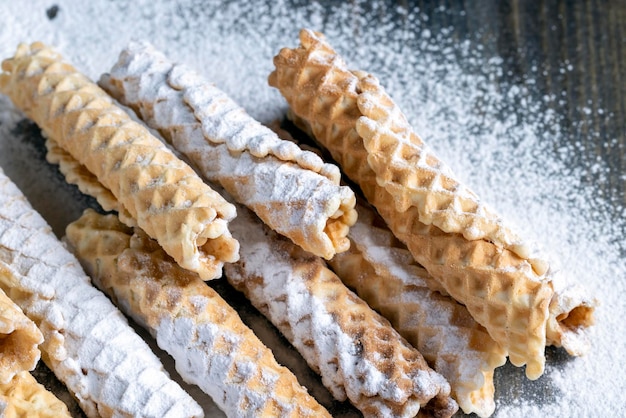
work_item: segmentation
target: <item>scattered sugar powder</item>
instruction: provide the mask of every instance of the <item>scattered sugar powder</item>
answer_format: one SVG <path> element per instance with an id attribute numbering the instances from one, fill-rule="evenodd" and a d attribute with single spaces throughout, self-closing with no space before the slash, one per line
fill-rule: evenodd
<path id="1" fill-rule="evenodd" d="M 564 274 L 585 285 L 601 302 L 596 314 L 597 325 L 592 330 L 593 350 L 585 357 L 573 359 L 557 349 L 549 349 L 546 375 L 534 382 L 526 381 L 521 370 L 506 366 L 497 372 L 497 416 L 615 416 L 625 412 L 626 366 L 621 360 L 626 349 L 626 334 L 621 320 L 626 311 L 626 256 L 626 212 L 621 194 L 596 187 L 607 180 L 610 168 L 604 159 L 591 159 L 582 135 L 598 136 L 585 118 L 595 111 L 610 123 L 615 116 L 594 104 L 578 110 L 581 120 L 567 121 L 568 95 L 545 94 L 540 87 L 544 71 L 539 62 L 525 79 L 509 84 L 503 59 L 494 54 L 496 39 L 460 38 L 454 28 L 432 24 L 428 14 L 389 5 L 381 0 L 349 2 L 331 7 L 316 4 L 296 6 L 285 0 L 259 2 L 167 1 L 56 1 L 54 13 L 46 13 L 54 5 L 48 0 L 32 0 L 27 7 L 21 2 L 0 2 L 0 57 L 12 56 L 18 42 L 41 40 L 56 46 L 69 60 L 95 80 L 111 68 L 119 52 L 132 39 L 147 39 L 173 59 L 194 68 L 241 104 L 252 116 L 266 122 L 284 116 L 286 106 L 278 92 L 267 86 L 267 77 L 272 69 L 272 57 L 284 46 L 296 46 L 298 29 L 305 26 L 323 32 L 352 68 L 373 72 L 404 111 L 416 130 L 459 177 L 517 227 L 522 235 L 541 243 Z M 64 224 L 76 218 L 80 207 L 66 207 L 73 196 L 64 195 L 52 202 L 44 196 L 51 190 L 64 190 L 32 143 L 15 140 L 15 129 L 20 118 L 6 98 L 0 97 L 0 165 L 12 176 L 59 234 Z M 619 151 L 619 139 L 606 137 L 606 148 Z M 570 62 L 562 62 L 562 74 L 573 70 Z M 442 16 L 449 12 L 444 6 L 433 13 Z"/>

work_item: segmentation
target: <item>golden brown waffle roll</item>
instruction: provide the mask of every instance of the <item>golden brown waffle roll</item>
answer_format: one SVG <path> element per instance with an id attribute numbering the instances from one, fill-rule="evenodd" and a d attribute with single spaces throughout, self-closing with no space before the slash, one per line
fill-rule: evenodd
<path id="1" fill-rule="evenodd" d="M 471 314 L 508 353 L 513 364 L 520 366 L 526 364 L 526 373 L 531 379 L 542 375 L 545 361 L 544 350 L 546 343 L 562 345 L 571 353 L 580 353 L 584 345 L 584 329 L 590 325 L 594 302 L 576 290 L 567 298 L 574 302 L 565 307 L 560 304 L 549 278 L 544 275 L 547 263 L 524 257 L 529 249 L 513 240 L 509 243 L 497 228 L 485 227 L 483 235 L 471 229 L 478 225 L 462 219 L 480 219 L 467 215 L 481 207 L 470 198 L 472 194 L 457 184 L 440 162 L 428 152 L 406 125 L 401 114 L 372 76 L 362 72 L 351 72 L 321 35 L 305 29 L 300 34 L 301 46 L 294 49 L 284 49 L 273 59 L 277 69 L 269 76 L 269 83 L 278 88 L 289 103 L 295 122 L 314 136 L 340 164 L 346 175 L 360 186 L 365 196 L 377 209 L 394 234 L 405 243 L 414 257 L 438 282 L 431 282 L 431 288 L 443 290 L 465 305 Z M 445 221 L 455 206 L 465 214 L 457 221 Z M 394 154 L 394 168 L 385 172 L 386 153 Z M 432 185 L 434 194 L 417 192 Z M 460 196 L 469 200 L 457 199 L 454 190 L 465 190 Z M 429 207 L 433 210 L 432 217 L 424 217 Z M 440 205 L 437 201 L 437 195 L 442 196 Z M 466 232 L 461 225 L 471 226 Z M 571 340 L 576 347 L 568 346 Z M 571 322 L 562 321 L 566 316 Z"/>
<path id="2" fill-rule="evenodd" d="M 304 417 L 331 416 L 306 391 L 291 372 L 277 363 L 272 353 L 241 320 L 236 312 L 220 296 L 193 273 L 181 268 L 152 240 L 138 228 L 134 231 L 124 225 L 113 215 L 100 215 L 88 209 L 82 217 L 68 226 L 66 238 L 95 284 L 115 301 L 117 305 L 153 334 L 160 347 L 174 358 L 177 370 L 186 382 L 195 384 L 212 397 L 216 404 L 231 417 Z"/>
<path id="3" fill-rule="evenodd" d="M 347 249 L 349 244 L 346 234 L 356 218 L 354 193 L 347 187 L 339 184 L 340 176 L 338 167 L 323 162 L 318 156 L 278 137 L 273 131 L 256 121 L 222 91 L 182 65 L 174 64 L 148 43 L 133 42 L 121 53 L 118 61 L 109 73 L 101 78 L 100 85 L 122 103 L 134 109 L 150 127 L 157 130 L 177 149 L 193 162 L 205 178 L 219 183 L 235 200 L 251 209 L 270 227 L 310 252 L 327 259 Z"/>
<path id="4" fill-rule="evenodd" d="M 389 193 L 398 212 L 403 213 L 410 207 L 416 207 L 420 222 L 438 227 L 446 232 L 462 234 L 467 240 L 485 239 L 526 257 L 530 250 L 519 237 L 505 226 L 500 218 L 477 197 L 475 193 L 457 180 L 449 167 L 437 158 L 429 148 L 414 132 L 403 114 L 382 88 L 375 77 L 363 72 L 350 72 L 332 49 L 320 35 L 304 29 L 301 33 L 301 41 L 304 48 L 297 52 L 284 49 L 277 58 L 277 70 L 270 77 L 270 83 L 281 88 L 294 102 L 292 109 L 300 117 L 300 111 L 304 106 L 315 112 L 316 120 L 311 126 L 313 133 L 335 139 L 341 136 L 343 131 L 329 128 L 348 124 L 367 154 L 368 167 L 376 177 L 378 185 Z M 310 89 L 323 88 L 325 95 L 308 102 L 297 93 L 305 85 Z M 293 59 L 290 70 L 281 71 L 287 67 L 279 63 Z M 300 66 L 304 61 L 308 67 L 304 71 Z M 330 63 L 333 67 L 333 72 L 327 71 Z M 322 72 L 326 77 L 320 79 Z M 337 118 L 342 113 L 344 117 Z"/>
<path id="5" fill-rule="evenodd" d="M 182 266 L 198 273 L 206 280 L 220 276 L 223 263 L 237 260 L 238 244 L 230 235 L 226 224 L 235 216 L 235 208 L 204 183 L 191 168 L 179 159 L 145 128 L 131 119 L 103 90 L 62 60 L 60 55 L 40 43 L 20 45 L 14 57 L 3 62 L 0 78 L 0 91 L 10 97 L 14 104 L 39 125 L 47 136 L 52 138 L 90 171 L 116 198 L 146 232 L 152 237 Z"/>
<path id="6" fill-rule="evenodd" d="M 348 399 L 367 417 L 414 417 L 419 413 L 441 417 L 451 416 L 459 406 L 449 397 L 450 387 L 443 377 L 430 369 L 420 353 L 406 342 L 391 326 L 388 321 L 379 315 L 347 288 L 325 265 L 322 259 L 305 252 L 290 242 L 267 228 L 249 212 L 240 209 L 238 217 L 231 225 L 234 234 L 242 243 L 240 262 L 225 266 L 226 277 L 233 286 L 243 292 L 250 300 L 283 334 L 300 353 L 312 369 L 321 375 L 323 383 L 338 401 Z"/>
<path id="7" fill-rule="evenodd" d="M 495 369 L 506 362 L 506 352 L 493 341 L 483 327 L 476 323 L 464 307 L 452 299 L 430 290 L 426 283 L 427 273 L 421 266 L 417 265 L 408 251 L 393 235 L 371 209 L 357 204 L 358 220 L 350 230 L 351 248 L 346 252 L 338 255 L 328 262 L 340 279 L 371 306 L 385 316 L 404 338 L 420 351 L 431 367 L 445 377 L 451 386 L 451 394 L 465 413 L 475 413 L 482 417 L 490 416 L 495 410 L 493 375 Z"/>
<path id="8" fill-rule="evenodd" d="M 46 418 L 71 417 L 66 405 L 39 383 L 35 379 L 28 371 L 22 371 L 14 376 L 8 383 L 0 384 L 0 415 L 4 418 Z"/>
<path id="9" fill-rule="evenodd" d="M 0 287 L 40 329 L 45 339 L 41 347 L 43 360 L 74 396 L 88 417 L 128 416 L 145 417 L 202 417 L 203 413 L 199 405 L 168 376 L 159 360 L 140 337 L 133 331 L 120 311 L 116 309 L 106 296 L 93 287 L 76 259 L 55 236 L 43 218 L 32 208 L 18 188 L 0 171 L 0 275 Z"/>
<path id="10" fill-rule="evenodd" d="M 64 175 L 67 182 L 77 186 L 82 193 L 95 198 L 102 208 L 106 211 L 117 211 L 119 217 L 126 225 L 135 226 L 135 221 L 125 208 L 120 204 L 110 190 L 106 189 L 88 169 L 75 159 L 64 149 L 60 147 L 56 141 L 51 138 L 46 138 L 45 145 L 47 150 L 46 159 L 49 163 L 59 165 L 59 171 Z"/>
<path id="11" fill-rule="evenodd" d="M 37 346 L 43 342 L 43 337 L 41 333 L 34 323 L 26 317 L 20 308 L 0 289 L 0 384 L 8 383 L 18 372 L 33 370 L 40 358 L 41 354 Z"/>

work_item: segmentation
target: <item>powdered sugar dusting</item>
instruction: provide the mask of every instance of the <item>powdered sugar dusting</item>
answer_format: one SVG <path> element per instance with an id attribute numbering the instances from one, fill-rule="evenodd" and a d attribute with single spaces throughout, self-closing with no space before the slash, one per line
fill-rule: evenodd
<path id="1" fill-rule="evenodd" d="M 586 114 L 596 112 L 610 121 L 614 117 L 595 102 L 579 110 L 580 119 L 573 122 L 564 119 L 569 97 L 544 93 L 541 86 L 543 69 L 539 64 L 525 80 L 507 85 L 503 59 L 494 53 L 493 40 L 458 39 L 452 27 L 430 25 L 429 15 L 416 9 L 392 8 L 382 0 L 347 2 L 332 7 L 317 3 L 297 8 L 285 0 L 262 2 L 151 2 L 57 1 L 60 10 L 54 20 L 46 18 L 47 1 L 31 0 L 27 7 L 20 1 L 0 2 L 0 57 L 11 56 L 18 42 L 41 40 L 56 46 L 67 59 L 94 79 L 111 67 L 120 51 L 131 38 L 148 39 L 174 60 L 199 70 L 256 118 L 266 122 L 284 115 L 285 105 L 277 91 L 267 87 L 266 79 L 272 68 L 272 58 L 281 47 L 296 45 L 298 29 L 306 27 L 322 31 L 353 68 L 362 68 L 375 74 L 421 136 L 453 171 L 508 221 L 513 222 L 523 237 L 542 244 L 553 265 L 560 264 L 562 273 L 583 284 L 602 303 L 596 312 L 597 326 L 591 329 L 592 349 L 587 356 L 571 360 L 557 350 L 549 350 L 546 374 L 536 382 L 526 382 L 521 371 L 509 367 L 496 375 L 497 416 L 609 416 L 626 409 L 622 395 L 626 382 L 626 367 L 618 355 L 626 351 L 626 340 L 621 319 L 626 310 L 624 299 L 626 268 L 626 209 L 619 193 L 607 194 L 595 186 L 606 181 L 609 168 L 603 159 L 585 159 L 589 154 L 583 135 L 602 135 L 587 124 Z M 0 96 L 0 163 L 60 234 L 66 223 L 77 218 L 84 200 L 75 206 L 69 203 L 79 197 L 63 188 L 31 143 L 16 140 L 11 131 L 21 118 L 5 98 Z M 606 148 L 618 151 L 619 138 L 607 137 Z M 562 73 L 573 71 L 570 63 L 562 62 Z M 449 11 L 443 6 L 434 15 L 445 15 Z M 54 199 L 50 199 L 50 189 L 55 189 Z"/>
<path id="2" fill-rule="evenodd" d="M 414 417 L 420 408 L 435 396 L 446 398 L 450 390 L 449 386 L 441 376 L 429 369 L 423 361 L 412 358 L 405 341 L 395 332 L 386 332 L 389 323 L 384 322 L 340 282 L 323 264 L 319 258 L 298 255 L 293 245 L 281 239 L 266 228 L 248 212 L 241 210 L 232 225 L 233 232 L 242 242 L 241 258 L 237 265 L 226 266 L 228 280 L 237 288 L 244 291 L 253 304 L 266 315 L 298 350 L 313 369 L 321 375 L 324 384 L 338 400 L 350 399 L 357 408 L 376 416 Z M 374 338 L 385 347 L 369 342 Z"/>

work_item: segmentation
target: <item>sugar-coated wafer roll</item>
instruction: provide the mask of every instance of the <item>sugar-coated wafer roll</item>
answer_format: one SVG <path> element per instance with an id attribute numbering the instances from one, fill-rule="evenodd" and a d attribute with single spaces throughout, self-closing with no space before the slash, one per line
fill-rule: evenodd
<path id="1" fill-rule="evenodd" d="M 150 127 L 157 130 L 177 149 L 193 162 L 207 179 L 219 183 L 235 200 L 251 209 L 269 226 L 313 254 L 329 259 L 335 254 L 348 248 L 347 230 L 355 221 L 355 195 L 348 187 L 339 185 L 340 176 L 337 166 L 325 163 L 314 153 L 302 150 L 292 142 L 282 140 L 271 130 L 255 120 L 222 91 L 185 66 L 173 63 L 148 43 L 133 42 L 121 53 L 118 61 L 109 73 L 101 78 L 100 85 L 122 103 L 134 109 Z"/>
<path id="2" fill-rule="evenodd" d="M 494 369 L 505 363 L 507 354 L 470 315 L 466 308 L 450 298 L 428 289 L 427 282 L 428 273 L 421 266 L 417 265 L 408 251 L 384 225 L 383 221 L 376 216 L 373 210 L 362 205 L 357 205 L 358 220 L 348 233 L 352 243 L 349 250 L 334 257 L 329 264 L 342 281 L 371 306 L 385 316 L 406 340 L 417 348 L 434 370 L 443 375 L 451 385 L 451 394 L 465 413 L 475 413 L 482 417 L 490 416 L 495 410 L 493 377 Z"/>
<path id="3" fill-rule="evenodd" d="M 7 294 L 42 331 L 44 342 L 40 347 L 44 361 L 75 397 L 88 417 L 134 416 L 139 417 L 202 417 L 203 412 L 199 405 L 168 376 L 159 360 L 104 294 L 93 287 L 76 259 L 55 236 L 45 221 L 30 205 L 22 193 L 0 169 L 0 282 L 0 286 Z"/>
<path id="4" fill-rule="evenodd" d="M 269 77 L 270 84 L 278 88 L 289 103 L 294 121 L 314 136 L 340 164 L 346 175 L 360 186 L 365 196 L 377 209 L 394 234 L 405 243 L 416 260 L 423 265 L 437 282 L 430 282 L 431 287 L 444 291 L 466 306 L 471 314 L 508 353 L 513 364 L 520 366 L 526 364 L 527 377 L 536 378 L 543 374 L 545 360 L 544 351 L 546 344 L 563 345 L 572 355 L 584 351 L 584 330 L 591 324 L 594 301 L 578 291 L 568 300 L 576 302 L 563 306 L 546 272 L 547 264 L 539 259 L 525 258 L 530 250 L 515 239 L 507 240 L 506 229 L 495 228 L 500 218 L 486 216 L 484 232 L 473 231 L 482 223 L 478 215 L 490 213 L 478 201 L 474 201 L 473 194 L 451 177 L 450 173 L 411 131 L 398 109 L 384 92 L 374 77 L 365 73 L 351 71 L 320 34 L 304 29 L 300 34 L 301 45 L 294 49 L 283 48 L 274 60 L 276 69 Z M 463 215 L 455 221 L 446 220 L 458 209 Z M 390 170 L 384 168 L 390 155 L 394 160 Z"/>
<path id="5" fill-rule="evenodd" d="M 43 336 L 37 327 L 7 295 L 0 288 L 0 384 L 5 384 L 12 380 L 15 375 L 20 372 L 33 370 L 40 358 L 41 354 L 38 347 L 43 341 Z"/>
<path id="6" fill-rule="evenodd" d="M 267 228 L 249 212 L 241 209 L 237 218 L 231 225 L 234 234 L 242 243 L 240 262 L 225 266 L 225 274 L 230 283 L 245 294 L 250 300 L 283 334 L 300 353 L 312 369 L 321 375 L 322 381 L 337 400 L 349 399 L 366 417 L 412 417 L 421 414 L 442 417 L 451 416 L 459 407 L 450 397 L 450 387 L 443 377 L 429 368 L 421 354 L 404 340 L 391 326 L 388 321 L 375 312 L 344 285 L 336 275 L 326 267 L 322 259 L 305 252 L 287 240 Z"/>
<path id="7" fill-rule="evenodd" d="M 327 411 L 312 398 L 289 370 L 277 363 L 272 353 L 241 320 L 237 313 L 220 296 L 193 273 L 180 267 L 152 240 L 141 230 L 128 228 L 113 215 L 101 215 L 88 209 L 81 218 L 67 226 L 66 238 L 95 284 L 115 301 L 117 305 L 153 334 L 160 347 L 174 358 L 177 370 L 186 382 L 195 384 L 212 397 L 216 404 L 231 417 L 330 417 Z"/>
<path id="8" fill-rule="evenodd" d="M 66 405 L 42 385 L 38 383 L 34 377 L 27 371 L 22 371 L 17 374 L 8 382 L 0 385 L 0 415 L 4 418 L 48 418 L 71 417 Z"/>
<path id="9" fill-rule="evenodd" d="M 14 57 L 3 62 L 0 77 L 0 91 L 10 97 L 14 104 L 39 125 L 45 134 L 53 139 L 98 178 L 132 216 L 138 225 L 152 237 L 182 266 L 198 273 L 206 280 L 220 276 L 223 263 L 237 260 L 238 244 L 229 233 L 227 224 L 236 215 L 234 207 L 204 183 L 190 167 L 178 158 L 143 126 L 133 121 L 103 90 L 63 60 L 59 54 L 39 42 L 31 45 L 20 45 Z"/>

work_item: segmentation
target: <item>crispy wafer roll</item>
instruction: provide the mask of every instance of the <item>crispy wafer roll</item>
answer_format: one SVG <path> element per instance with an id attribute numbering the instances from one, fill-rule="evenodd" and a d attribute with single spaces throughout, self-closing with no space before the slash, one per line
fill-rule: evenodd
<path id="1" fill-rule="evenodd" d="M 185 381 L 195 384 L 212 397 L 218 406 L 232 417 L 304 417 L 331 416 L 306 391 L 291 372 L 277 363 L 272 353 L 241 320 L 236 312 L 220 296 L 193 273 L 180 267 L 152 240 L 140 229 L 133 230 L 125 226 L 113 215 L 100 215 L 88 209 L 82 217 L 67 227 L 66 236 L 77 256 L 97 286 L 113 299 L 125 312 L 150 331 L 160 346 L 175 359 L 177 369 Z"/>
<path id="2" fill-rule="evenodd" d="M 143 229 L 152 237 L 182 266 L 198 273 L 206 280 L 220 276 L 223 263 L 237 260 L 238 244 L 230 235 L 226 224 L 235 216 L 235 208 L 204 183 L 191 168 L 179 159 L 145 128 L 131 119 L 103 90 L 62 60 L 59 54 L 39 43 L 20 45 L 14 57 L 3 62 L 0 77 L 0 91 L 10 97 L 14 104 L 39 125 L 45 134 L 53 139 L 98 178 Z"/>
<path id="3" fill-rule="evenodd" d="M 269 76 L 269 83 L 278 88 L 289 103 L 294 121 L 314 136 L 340 164 L 346 175 L 358 184 L 366 197 L 377 209 L 394 234 L 405 243 L 416 260 L 425 267 L 436 281 L 428 282 L 432 288 L 444 291 L 466 306 L 471 314 L 508 353 L 513 364 L 520 366 L 526 364 L 527 377 L 537 378 L 544 372 L 544 348 L 546 344 L 563 345 L 570 353 L 579 354 L 585 347 L 584 329 L 592 323 L 593 301 L 581 292 L 573 291 L 567 298 L 571 303 L 564 307 L 559 294 L 555 295 L 551 278 L 546 276 L 547 264 L 539 259 L 525 258 L 530 250 L 502 228 L 499 218 L 488 215 L 489 211 L 463 186 L 451 177 L 449 171 L 425 146 L 406 124 L 404 117 L 382 89 L 374 77 L 366 73 L 349 71 L 345 64 L 320 34 L 304 29 L 300 34 L 301 45 L 294 49 L 284 49 L 273 59 L 277 69 Z M 393 166 L 386 170 L 386 162 Z M 459 217 L 452 216 L 460 210 Z"/>
<path id="4" fill-rule="evenodd" d="M 299 330 L 301 334 L 296 334 L 295 339 L 290 337 L 290 340 L 303 355 L 308 362 L 317 372 L 321 374 L 326 385 L 337 399 L 342 400 L 346 400 L 346 391 L 353 402 L 357 399 L 356 405 L 370 415 L 378 415 L 386 413 L 390 411 L 399 411 L 403 414 L 409 414 L 406 416 L 412 416 L 416 413 L 410 411 L 416 411 L 420 405 L 415 402 L 420 401 L 419 397 L 409 399 L 408 406 L 386 405 L 384 400 L 373 398 L 375 399 L 365 400 L 366 395 L 362 393 L 355 393 L 356 387 L 361 383 L 356 383 L 352 377 L 347 375 L 351 373 L 350 364 L 343 365 L 338 371 L 323 365 L 333 356 L 339 355 L 336 350 L 342 350 L 339 346 L 328 354 L 321 356 L 315 353 L 321 353 L 325 344 L 333 344 L 337 341 L 341 341 L 339 337 L 325 337 L 318 342 L 318 346 L 308 340 L 304 341 L 301 340 L 306 331 L 301 328 L 293 328 L 297 331 Z M 267 229 L 264 233 L 264 228 L 260 221 L 253 219 L 253 215 L 243 208 L 240 208 L 240 217 L 244 217 L 239 221 L 241 237 L 246 237 L 246 243 L 250 245 L 250 253 L 246 248 L 242 248 L 242 253 L 247 255 L 240 261 L 245 265 L 253 261 L 252 259 L 257 250 L 258 244 L 267 246 L 267 250 L 271 250 L 270 246 L 274 243 L 282 249 L 280 254 L 275 255 L 264 261 L 273 265 L 276 260 L 281 260 L 282 263 L 289 262 L 290 252 L 305 259 L 294 260 L 293 265 L 299 272 L 294 274 L 298 277 L 307 277 L 315 275 L 317 270 L 322 268 L 322 279 L 331 281 L 334 286 L 340 290 L 338 291 L 344 293 L 344 297 L 355 303 L 351 298 L 358 299 L 346 289 L 331 272 L 323 268 L 323 262 L 316 257 L 298 250 L 296 246 L 281 238 Z M 443 414 L 440 416 L 446 416 L 456 405 L 448 404 L 447 394 L 449 391 L 449 387 L 445 381 L 442 383 L 438 381 L 441 377 L 436 374 L 435 384 L 443 386 L 440 393 L 431 395 L 427 394 L 422 396 L 436 396 L 436 400 L 431 400 L 427 407 L 432 411 Z M 84 253 L 95 253 L 98 251 L 92 251 L 88 248 L 95 246 L 83 238 L 79 239 L 79 237 L 82 226 L 79 224 L 73 229 L 68 229 L 68 238 L 78 246 L 83 245 L 88 249 Z M 231 270 L 230 280 L 233 284 L 238 283 L 239 288 L 246 292 L 249 287 L 253 291 L 259 291 L 259 289 L 253 289 L 249 283 L 247 285 L 243 281 L 245 277 L 241 274 L 246 272 L 239 267 L 235 270 Z M 258 304 L 257 307 L 277 325 L 281 331 L 287 335 L 293 335 L 292 329 L 292 325 L 287 322 L 282 321 L 277 315 L 271 317 L 268 311 L 264 311 Z M 364 311 L 373 317 L 377 316 L 370 310 L 366 306 L 361 300 L 360 304 L 354 308 L 354 317 L 351 321 L 358 321 L 361 316 L 368 316 L 359 312 Z M 417 359 L 411 359 L 406 362 L 402 361 L 400 367 L 406 367 L 407 363 L 416 363 L 420 368 L 426 365 L 419 361 L 421 357 L 418 353 L 412 352 L 409 348 L 409 353 L 413 356 L 417 355 Z M 377 349 L 373 348 L 376 341 L 372 341 L 371 337 L 367 338 L 368 344 L 367 354 L 372 355 Z M 146 310 L 150 309 L 153 310 L 158 309 L 147 304 L 143 306 L 142 300 L 144 299 L 140 298 L 135 301 L 140 304 L 143 308 L 137 308 L 136 312 L 141 309 Z M 102 269 L 110 264 L 99 259 L 89 264 L 93 265 L 100 265 Z M 425 374 L 428 378 L 425 384 L 430 386 L 432 377 L 427 373 L 417 370 L 417 374 Z M 132 290 L 129 290 L 131 299 L 138 298 L 137 292 L 134 285 Z M 386 338 L 385 335 L 390 331 L 383 325 L 378 326 L 384 335 L 380 338 Z M 116 297 L 120 299 L 119 295 L 122 290 L 115 290 L 118 286 L 113 284 L 114 288 L 109 290 L 117 295 Z M 392 384 L 398 385 L 398 380 L 406 385 L 406 380 L 402 382 L 402 375 L 400 378 L 394 377 Z M 152 272 L 164 270 L 168 271 L 170 267 L 164 268 L 152 268 L 147 270 Z M 263 299 L 257 298 L 251 300 L 254 303 L 264 304 Z M 262 286 L 268 286 L 274 282 L 269 278 Z M 278 309 L 277 305 L 273 307 L 271 302 L 267 302 L 270 309 Z M 95 182 L 90 179 L 82 179 L 97 186 L 97 181 Z M 127 305 L 126 299 L 122 298 L 120 301 L 122 306 Z M 146 323 L 139 315 L 136 319 L 141 323 Z M 403 349 L 407 348 L 401 344 L 399 352 L 403 355 Z M 318 300 L 313 296 L 309 296 L 315 302 L 323 302 L 322 300 Z M 367 376 L 366 371 L 359 370 L 359 374 Z M 287 302 L 291 303 L 287 297 L 280 296 L 276 299 L 284 298 Z M 179 300 L 183 298 L 178 294 L 177 304 L 181 303 L 185 305 Z M 151 297 L 150 302 L 154 305 L 154 300 L 158 297 Z M 69 158 L 60 158 L 60 161 L 67 162 Z M 137 266 L 134 264 L 131 271 L 137 271 Z M 312 268 L 303 268 L 308 264 L 312 264 Z M 386 344 L 383 348 L 393 345 L 394 341 L 389 344 Z M 372 389 L 362 389 L 369 394 Z M 155 290 L 149 293 L 153 295 L 159 292 Z M 307 344 L 313 347 L 306 351 Z M 89 217 L 98 216 L 94 214 L 88 214 Z M 370 370 L 370 378 L 375 371 Z M 342 307 L 337 306 L 334 313 Z M 292 306 L 291 309 L 296 309 L 298 306 Z M 100 193 L 96 189 L 95 196 Z M 255 237 L 248 236 L 252 232 Z M 265 298 L 272 297 L 268 293 Z M 405 391 L 411 391 L 411 389 L 404 388 Z M 259 241 L 260 236 L 266 237 Z M 280 326 L 275 321 L 279 321 L 282 325 Z M 128 311 L 132 311 L 132 304 Z M 157 333 L 157 341 L 161 341 L 160 340 Z M 282 282 L 278 282 L 277 285 L 282 285 Z M 266 232 L 270 237 L 264 236 Z M 352 324 L 346 323 L 347 327 Z M 88 258 L 92 259 L 95 257 L 91 256 Z M 366 322 L 365 325 L 372 325 Z M 395 354 L 392 358 L 398 357 Z M 362 370 L 365 366 L 361 365 Z M 234 280 L 232 277 L 238 277 Z M 278 293 L 284 293 L 284 290 Z M 332 315 L 332 312 L 326 315 Z M 353 354 L 354 357 L 359 354 Z M 428 390 L 434 390 L 432 387 Z M 77 176 L 72 175 L 75 179 Z M 373 376 L 379 378 L 381 376 Z M 79 248 L 79 253 L 82 252 Z M 363 344 L 359 341 L 358 344 Z M 193 368 L 193 365 L 188 366 Z M 397 408 L 392 410 L 392 407 Z M 135 313 L 136 316 L 140 314 Z M 394 335 L 397 339 L 399 337 Z M 350 337 L 349 334 L 346 338 Z M 310 336 L 306 337 L 310 339 Z"/>
<path id="5" fill-rule="evenodd" d="M 66 150 L 59 146 L 57 142 L 51 138 L 46 138 L 45 145 L 47 150 L 46 159 L 49 163 L 59 165 L 59 170 L 65 177 L 67 182 L 77 186 L 81 192 L 94 198 L 105 211 L 113 211 L 117 212 L 120 219 L 125 224 L 129 226 L 135 226 L 135 221 L 125 208 L 120 204 L 110 190 L 104 187 L 90 171 L 83 165 L 69 154 Z"/>
<path id="6" fill-rule="evenodd" d="M 12 380 L 15 375 L 19 372 L 33 370 L 40 358 L 41 354 L 37 346 L 43 342 L 43 336 L 35 324 L 25 316 L 21 309 L 0 289 L 0 384 L 5 384 Z"/>
<path id="7" fill-rule="evenodd" d="M 0 415 L 4 418 L 46 418 L 71 417 L 66 405 L 42 385 L 38 383 L 32 375 L 26 371 L 22 371 L 17 374 L 8 382 L 0 385 Z"/>
<path id="8" fill-rule="evenodd" d="M 321 375 L 323 383 L 338 401 L 348 399 L 367 417 L 412 417 L 419 413 L 441 417 L 451 416 L 459 406 L 449 397 L 450 387 L 443 377 L 430 369 L 420 353 L 406 342 L 391 326 L 388 321 L 375 312 L 344 285 L 336 275 L 326 267 L 322 259 L 307 253 L 262 225 L 251 213 L 240 210 L 238 218 L 231 224 L 234 235 L 242 241 L 241 260 L 225 267 L 226 277 L 233 286 L 243 292 L 250 300 L 285 336 L 307 361 L 311 368 Z"/>
<path id="9" fill-rule="evenodd" d="M 174 64 L 148 43 L 133 42 L 121 53 L 118 61 L 109 73 L 101 78 L 100 85 L 119 101 L 135 110 L 148 125 L 157 130 L 176 148 L 190 159 L 207 179 L 217 182 L 240 203 L 250 208 L 269 226 L 313 254 L 329 259 L 336 253 L 348 249 L 347 231 L 355 220 L 355 195 L 348 187 L 339 185 L 340 175 L 337 166 L 325 163 L 314 153 L 302 150 L 294 143 L 280 139 L 273 131 L 256 121 L 222 91 L 182 65 Z"/>
<path id="10" fill-rule="evenodd" d="M 44 361 L 77 399 L 88 417 L 132 416 L 155 417 L 202 417 L 203 413 L 199 405 L 173 381 L 167 375 L 160 362 L 147 345 L 132 329 L 123 316 L 102 293 L 93 287 L 77 261 L 54 235 L 42 217 L 32 208 L 18 188 L 0 171 L 0 278 L 0 286 L 7 294 L 42 331 L 45 340 L 41 346 Z"/>
<path id="11" fill-rule="evenodd" d="M 452 299 L 429 289 L 424 278 L 429 276 L 426 270 L 416 264 L 408 250 L 398 241 L 371 209 L 357 204 L 358 220 L 350 230 L 351 248 L 346 252 L 338 255 L 328 262 L 340 279 L 371 306 L 385 316 L 406 340 L 419 350 L 430 365 L 447 379 L 451 387 L 451 394 L 465 413 L 475 413 L 482 417 L 490 416 L 495 410 L 493 377 L 494 369 L 505 363 L 507 354 L 470 315 L 466 308 Z"/>

